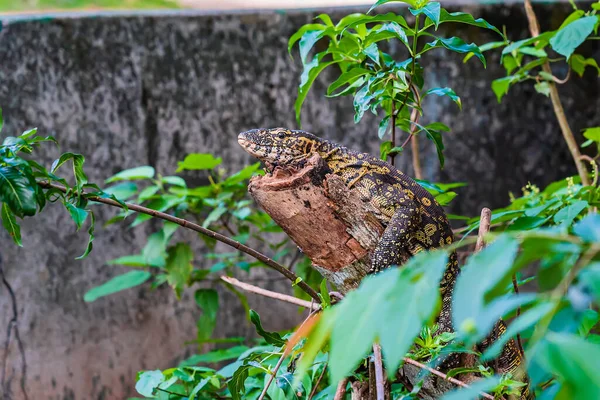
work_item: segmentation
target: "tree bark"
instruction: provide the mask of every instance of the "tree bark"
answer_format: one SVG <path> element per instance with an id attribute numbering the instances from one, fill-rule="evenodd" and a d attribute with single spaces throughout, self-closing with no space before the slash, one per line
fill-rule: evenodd
<path id="1" fill-rule="evenodd" d="M 385 228 L 377 217 L 377 210 L 355 190 L 347 188 L 342 178 L 330 173 L 326 163 L 316 154 L 301 169 L 286 169 L 276 168 L 272 175 L 253 178 L 249 186 L 249 192 L 261 208 L 271 216 L 274 220 L 312 261 L 315 268 L 342 293 L 346 293 L 356 288 L 371 268 L 371 254 Z M 421 391 L 422 398 L 431 399 L 438 398 L 445 392 L 456 387 L 450 383 L 431 375 L 426 381 Z M 416 384 L 421 370 L 415 366 L 406 365 L 401 368 L 400 375 L 412 385 Z M 354 382 L 352 398 L 369 399 L 368 381 L 363 384 L 367 386 L 362 389 L 362 383 Z M 409 258 L 410 254 L 405 254 L 405 261 Z"/>

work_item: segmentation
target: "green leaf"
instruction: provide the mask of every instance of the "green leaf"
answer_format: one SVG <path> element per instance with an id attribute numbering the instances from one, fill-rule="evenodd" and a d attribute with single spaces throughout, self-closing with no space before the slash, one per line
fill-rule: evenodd
<path id="1" fill-rule="evenodd" d="M 589 35 L 593 32 L 594 28 L 598 22 L 598 16 L 588 16 L 577 20 L 569 24 L 556 32 L 556 34 L 550 39 L 549 43 L 556 52 L 566 57 L 568 60 L 577 47 L 582 44 Z"/>
<path id="2" fill-rule="evenodd" d="M 588 202 L 583 200 L 579 200 L 570 205 L 567 206 L 558 211 L 554 216 L 554 222 L 557 224 L 561 224 L 564 226 L 570 226 L 578 215 L 589 206 Z"/>
<path id="3" fill-rule="evenodd" d="M 178 176 L 167 176 L 161 178 L 161 182 L 164 183 L 175 186 L 184 187 L 186 187 L 186 183 L 184 179 Z"/>
<path id="4" fill-rule="evenodd" d="M 76 224 L 77 228 L 77 230 L 79 230 L 87 218 L 89 214 L 87 210 L 77 207 L 74 205 L 70 203 L 67 202 L 64 204 L 71 216 L 71 217 Z"/>
<path id="5" fill-rule="evenodd" d="M 179 367 L 196 365 L 202 363 L 208 363 L 210 364 L 238 358 L 239 357 L 248 350 L 248 347 L 240 345 L 225 349 L 220 349 L 212 351 L 198 355 L 194 355 L 181 362 L 179 365 Z"/>
<path id="6" fill-rule="evenodd" d="M 149 265 L 141 254 L 135 255 L 129 255 L 121 257 L 111 260 L 107 261 L 106 264 L 111 265 L 120 265 L 134 267 L 144 267 Z"/>
<path id="7" fill-rule="evenodd" d="M 156 232 L 149 236 L 146 244 L 142 251 L 144 259 L 148 265 L 154 265 L 162 267 L 165 267 L 167 254 L 166 249 L 165 237 L 162 230 L 157 232 Z"/>
<path id="8" fill-rule="evenodd" d="M 36 193 L 36 188 L 32 185 L 37 185 L 33 179 L 26 176 L 16 167 L 8 166 L 0 166 L 0 202 L 7 204 L 10 209 L 15 215 L 20 217 L 27 216 L 31 216 L 35 214 L 37 210 Z"/>
<path id="9" fill-rule="evenodd" d="M 559 30 L 563 28 L 576 20 L 580 19 L 580 18 L 586 14 L 583 10 L 576 10 L 570 14 L 563 22 L 559 28 Z"/>
<path id="10" fill-rule="evenodd" d="M 250 310 L 249 314 L 250 316 L 250 320 L 256 328 L 258 334 L 264 338 L 267 342 L 267 343 L 271 344 L 275 346 L 281 346 L 285 345 L 286 341 L 276 332 L 268 332 L 264 330 L 261 323 L 260 316 L 254 310 Z"/>
<path id="11" fill-rule="evenodd" d="M 492 344 L 485 352 L 482 356 L 482 361 L 486 361 L 491 360 L 497 357 L 503 349 L 505 344 L 518 333 L 530 328 L 536 324 L 550 312 L 553 310 L 554 304 L 545 302 L 538 304 L 526 311 L 514 320 L 511 323 L 506 331 L 498 338 Z"/>
<path id="12" fill-rule="evenodd" d="M 87 257 L 92 250 L 93 246 L 94 237 L 95 223 L 95 218 L 94 214 L 90 212 L 91 221 L 90 226 L 88 229 L 88 242 L 86 248 L 84 252 L 81 256 L 75 258 L 78 259 L 82 259 Z"/>
<path id="13" fill-rule="evenodd" d="M 505 287 L 519 247 L 518 242 L 509 236 L 503 235 L 481 251 L 471 256 L 466 263 L 457 279 L 452 300 L 452 310 L 453 324 L 457 331 L 467 333 L 475 333 L 479 336 L 487 334 L 486 327 L 482 326 L 482 322 L 485 318 L 486 308 L 488 301 L 488 294 L 498 287 Z"/>
<path id="14" fill-rule="evenodd" d="M 377 33 L 384 32 L 389 32 L 394 34 L 394 36 L 407 46 L 409 46 L 408 38 L 405 29 L 398 23 L 393 21 L 383 24 L 377 31 Z"/>
<path id="15" fill-rule="evenodd" d="M 386 115 L 380 122 L 379 124 L 378 131 L 378 135 L 379 139 L 383 139 L 386 134 L 387 133 L 390 119 L 390 115 Z"/>
<path id="16" fill-rule="evenodd" d="M 409 11 L 415 16 L 422 14 L 424 14 L 434 23 L 436 30 L 440 22 L 440 18 L 441 6 L 439 2 L 428 2 L 424 7 L 416 9 L 410 8 L 409 7 Z"/>
<path id="17" fill-rule="evenodd" d="M 3 226 L 7 231 L 13 240 L 18 246 L 22 247 L 20 227 L 16 220 L 15 216 L 6 203 L 2 203 L 2 208 L 1 213 Z"/>
<path id="18" fill-rule="evenodd" d="M 118 181 L 127 181 L 148 179 L 152 179 L 155 174 L 155 169 L 150 166 L 141 166 L 121 171 L 106 180 L 105 183 L 110 183 Z"/>
<path id="19" fill-rule="evenodd" d="M 104 192 L 110 195 L 114 195 L 118 199 L 123 201 L 128 199 L 137 193 L 138 188 L 136 184 L 132 182 L 123 182 L 105 189 L 104 188 Z"/>
<path id="20" fill-rule="evenodd" d="M 179 299 L 190 278 L 193 268 L 191 263 L 193 259 L 193 253 L 190 247 L 185 243 L 177 243 L 176 245 L 169 248 L 167 252 L 167 257 L 165 267 L 168 277 L 167 279 L 169 283 L 173 288 Z"/>
<path id="21" fill-rule="evenodd" d="M 338 312 L 331 336 L 331 381 L 335 382 L 351 373 L 360 360 L 370 351 L 373 341 L 378 337 L 382 346 L 387 371 L 393 376 L 403 358 L 421 329 L 422 324 L 430 320 L 439 304 L 439 283 L 447 263 L 447 254 L 439 252 L 420 252 L 400 269 L 391 268 L 375 276 L 365 279 L 357 289 L 349 293 L 344 300 L 336 307 Z M 404 310 L 399 314 L 398 309 Z"/>
<path id="22" fill-rule="evenodd" d="M 73 171 L 76 182 L 76 186 L 79 192 L 81 191 L 84 185 L 88 183 L 87 177 L 83 170 L 83 166 L 85 159 L 81 154 L 72 153 L 68 152 L 61 155 L 58 159 L 54 161 L 51 167 L 51 173 L 55 173 L 63 164 L 70 160 L 72 161 L 73 165 Z"/>
<path id="23" fill-rule="evenodd" d="M 337 89 L 347 84 L 350 84 L 357 80 L 358 78 L 367 74 L 371 74 L 372 71 L 359 67 L 348 70 L 350 71 L 345 72 L 339 76 L 337 80 L 330 85 L 327 90 L 327 95 L 330 96 Z"/>
<path id="24" fill-rule="evenodd" d="M 446 206 L 447 205 L 457 196 L 457 192 L 446 192 L 435 196 L 435 200 L 442 206 Z"/>
<path id="25" fill-rule="evenodd" d="M 450 88 L 446 87 L 436 87 L 438 88 L 433 88 L 427 91 L 424 95 L 425 96 L 432 94 L 434 94 L 438 96 L 447 96 L 458 105 L 459 109 L 462 109 L 462 105 L 460 97 Z"/>
<path id="26" fill-rule="evenodd" d="M 325 30 L 327 27 L 321 24 L 305 24 L 297 31 L 291 36 L 288 42 L 288 53 L 291 54 L 291 51 L 295 43 L 303 37 L 306 32 L 313 31 Z"/>
<path id="27" fill-rule="evenodd" d="M 589 140 L 600 143 L 600 127 L 593 127 L 591 128 L 584 129 L 583 136 Z"/>
<path id="28" fill-rule="evenodd" d="M 363 49 L 363 53 L 376 64 L 379 65 L 379 51 L 378 47 L 376 43 L 372 43 L 367 47 Z"/>
<path id="29" fill-rule="evenodd" d="M 385 141 L 380 144 L 380 159 L 384 160 L 387 159 L 388 155 L 392 148 L 392 142 L 390 141 Z"/>
<path id="30" fill-rule="evenodd" d="M 113 278 L 105 283 L 90 290 L 84 295 L 84 302 L 92 302 L 102 297 L 140 285 L 150 279 L 151 275 L 148 271 L 133 270 Z"/>
<path id="31" fill-rule="evenodd" d="M 418 0 L 378 0 L 368 11 L 367 13 L 369 13 L 376 8 L 384 4 L 392 2 L 399 2 L 407 4 L 411 7 L 416 8 L 418 4 Z"/>
<path id="32" fill-rule="evenodd" d="M 558 380 L 562 383 L 560 391 L 556 398 L 567 399 L 600 399 L 600 382 L 598 378 L 598 361 L 600 357 L 600 345 L 591 343 L 575 335 L 550 332 L 546 335 L 542 348 L 536 352 L 536 360 L 551 373 L 558 376 Z"/>
<path id="33" fill-rule="evenodd" d="M 594 213 L 589 214 L 576 224 L 573 229 L 574 233 L 582 238 L 585 242 L 600 242 L 600 215 Z"/>
<path id="34" fill-rule="evenodd" d="M 492 89 L 496 96 L 499 104 L 503 96 L 507 94 L 509 89 L 511 85 L 515 80 L 515 76 L 513 75 L 502 78 L 497 79 L 492 82 Z"/>
<path id="35" fill-rule="evenodd" d="M 548 82 L 546 81 L 542 81 L 535 84 L 534 87 L 536 91 L 537 92 L 546 96 L 549 97 L 550 93 L 550 86 Z"/>
<path id="36" fill-rule="evenodd" d="M 299 43 L 299 50 L 301 58 L 302 63 L 305 64 L 307 63 L 308 55 L 310 51 L 316 43 L 324 36 L 326 31 L 322 29 L 316 30 L 310 30 L 305 32 L 302 36 Z"/>
<path id="37" fill-rule="evenodd" d="M 219 307 L 219 296 L 215 289 L 198 289 L 194 295 L 196 303 L 202 310 L 202 314 L 197 323 L 198 332 L 197 333 L 197 340 L 201 343 L 211 338 L 215 327 L 216 326 L 217 314 Z"/>
<path id="38" fill-rule="evenodd" d="M 260 163 L 255 163 L 248 166 L 226 178 L 223 182 L 223 185 L 232 185 L 249 179 L 256 172 L 260 170 Z M 199 196 L 202 197 L 204 196 Z"/>
<path id="39" fill-rule="evenodd" d="M 312 61 L 304 66 L 304 69 L 302 74 L 298 92 L 298 96 L 295 102 L 295 110 L 297 122 L 300 127 L 301 123 L 300 116 L 301 114 L 301 109 L 304 101 L 317 76 L 326 68 L 331 65 L 340 62 L 338 61 L 333 61 L 322 63 L 320 62 L 324 54 L 320 53 L 314 57 Z"/>
<path id="40" fill-rule="evenodd" d="M 221 164 L 223 158 L 215 158 L 212 154 L 202 153 L 191 153 L 193 154 L 188 154 L 182 162 L 178 162 L 178 168 L 175 172 L 180 172 L 184 170 L 207 170 L 212 169 Z"/>
<path id="41" fill-rule="evenodd" d="M 165 378 L 163 374 L 159 369 L 154 371 L 146 371 L 141 374 L 138 379 L 135 386 L 136 391 L 143 396 L 151 398 L 155 397 L 154 396 L 154 391 L 159 385 L 165 381 Z"/>
<path id="42" fill-rule="evenodd" d="M 579 276 L 579 280 L 591 293 L 597 303 L 600 304 L 600 262 L 595 262 L 590 264 L 584 269 L 580 272 Z"/>
<path id="43" fill-rule="evenodd" d="M 218 207 L 213 209 L 206 218 L 203 222 L 202 225 L 204 228 L 208 228 L 211 224 L 219 220 L 221 216 L 225 214 L 228 210 L 224 205 L 219 205 Z"/>
<path id="44" fill-rule="evenodd" d="M 439 23 L 452 22 L 461 23 L 476 26 L 478 27 L 492 30 L 502 36 L 504 36 L 496 27 L 490 24 L 482 18 L 475 19 L 471 14 L 460 12 L 449 13 L 444 9 L 442 7 L 440 14 Z M 498 43 L 504 44 L 504 42 L 500 42 Z M 481 46 L 482 51 L 484 46 Z"/>
<path id="45" fill-rule="evenodd" d="M 600 75 L 600 67 L 594 58 L 586 58 L 579 54 L 574 54 L 569 58 L 569 63 L 574 72 L 575 72 L 581 77 L 583 76 L 586 67 L 589 66 L 596 68 L 599 77 Z"/>
<path id="46" fill-rule="evenodd" d="M 482 63 L 485 68 L 486 64 L 486 60 L 481 51 L 477 45 L 473 43 L 468 44 L 461 39 L 457 37 L 453 37 L 449 38 L 438 38 L 431 42 L 426 44 L 420 54 L 422 54 L 432 49 L 437 48 L 443 47 L 449 50 L 459 53 L 473 53 Z"/>
<path id="47" fill-rule="evenodd" d="M 239 395 L 242 395 L 245 393 L 245 382 L 249 375 L 249 370 L 254 367 L 250 365 L 241 365 L 235 372 L 232 377 L 227 384 L 227 386 L 231 394 L 232 400 L 240 400 L 243 398 Z"/>

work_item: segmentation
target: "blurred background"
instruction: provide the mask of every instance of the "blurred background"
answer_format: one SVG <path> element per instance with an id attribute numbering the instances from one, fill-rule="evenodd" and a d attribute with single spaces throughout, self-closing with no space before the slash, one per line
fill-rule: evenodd
<path id="1" fill-rule="evenodd" d="M 293 108 L 301 72 L 300 61 L 287 55 L 287 38 L 325 9 L 335 21 L 352 10 L 367 12 L 369 1 L 353 0 L 337 1 L 143 0 L 0 0 L 0 105 L 4 112 L 4 135 L 37 126 L 41 134 L 55 135 L 63 150 L 84 153 L 89 181 L 100 182 L 123 169 L 149 164 L 165 175 L 173 173 L 187 153 L 200 152 L 222 157 L 225 171 L 236 171 L 253 161 L 237 146 L 237 132 L 259 127 L 297 127 Z M 18 323 L 22 350 L 15 341 L 0 350 L 0 360 L 5 360 L 2 388 L 20 399 L 17 388 L 24 386 L 30 398 L 59 399 L 119 399 L 136 396 L 133 387 L 137 370 L 169 367 L 198 350 L 193 341 L 200 311 L 187 291 L 179 301 L 169 287 L 151 289 L 148 284 L 85 304 L 83 293 L 127 269 L 106 264 L 107 260 L 140 251 L 154 227 L 151 223 L 133 229 L 123 225 L 100 226 L 115 214 L 114 210 L 98 209 L 99 221 L 91 257 L 76 262 L 86 240 L 84 233 L 77 233 L 64 210 L 50 208 L 40 217 L 23 223 L 23 248 L 15 247 L 5 231 L 0 231 L 0 254 L 3 271 L 14 292 L 18 320 L 13 322 L 13 304 L 8 291 L 0 288 L 0 328 Z M 466 182 L 449 212 L 471 216 L 478 214 L 482 206 L 500 207 L 509 203 L 509 192 L 518 193 L 529 182 L 542 186 L 575 172 L 548 101 L 525 84 L 512 89 L 500 105 L 490 87 L 492 80 L 505 75 L 498 53 L 489 52 L 487 67 L 441 51 L 424 60 L 430 84 L 453 87 L 463 100 L 462 112 L 448 99 L 435 97 L 426 103 L 427 114 L 453 129 L 446 137 L 446 166 L 440 170 L 433 144 L 421 142 L 426 179 L 437 182 Z M 354 125 L 351 98 L 325 99 L 326 80 L 320 78 L 310 93 L 303 112 L 303 129 L 377 155 L 376 118 L 370 114 Z M 592 71 L 559 89 L 574 131 L 600 124 L 599 80 Z M 447 9 L 467 11 L 506 31 L 512 41 L 528 36 L 526 18 L 520 2 L 443 1 Z M 254 336 L 254 329 L 243 317 L 245 310 L 235 295 L 220 289 L 220 306 L 215 338 Z M 290 329 L 301 317 L 296 308 L 249 295 L 248 303 L 261 314 L 266 330 Z M 561 21 L 572 11 L 568 2 L 542 2 L 536 8 L 544 29 Z M 239 273 L 243 280 L 282 292 L 290 290 L 288 283 L 264 268 Z M 490 32 L 464 25 L 453 28 L 452 35 L 480 44 L 498 39 Z M 196 235 L 185 235 L 196 251 L 195 267 L 210 267 L 212 261 L 201 258 L 206 249 Z M 400 168 L 412 174 L 409 151 L 399 157 Z M 59 151 L 48 146 L 41 153 L 48 166 Z M 581 50 L 598 59 L 598 40 Z M 185 179 L 200 184 L 203 180 L 189 172 Z M 395 5 L 397 13 L 409 14 L 407 10 Z M 556 76 L 565 76 L 568 71 L 556 71 Z"/>

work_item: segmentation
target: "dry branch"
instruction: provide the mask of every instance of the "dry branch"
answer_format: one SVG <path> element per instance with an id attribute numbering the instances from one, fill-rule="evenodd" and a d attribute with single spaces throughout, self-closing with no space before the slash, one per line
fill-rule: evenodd
<path id="1" fill-rule="evenodd" d="M 226 276 L 221 276 L 220 279 L 227 283 L 240 288 L 248 292 L 254 293 L 281 301 L 293 304 L 306 308 L 310 310 L 317 310 L 321 307 L 317 304 L 291 296 L 268 290 L 246 283 L 240 281 L 232 277 Z"/>

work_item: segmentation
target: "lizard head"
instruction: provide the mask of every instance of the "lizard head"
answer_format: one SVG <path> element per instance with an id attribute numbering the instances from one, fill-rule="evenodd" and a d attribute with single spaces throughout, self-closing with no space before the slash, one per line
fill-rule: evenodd
<path id="1" fill-rule="evenodd" d="M 296 165 L 304 160 L 308 159 L 312 153 L 316 151 L 322 141 L 317 137 L 307 132 L 282 128 L 274 128 L 270 129 L 255 129 L 238 134 L 238 142 L 244 149 L 248 153 L 264 162 L 268 170 L 272 171 L 274 167 L 279 166 Z"/>

